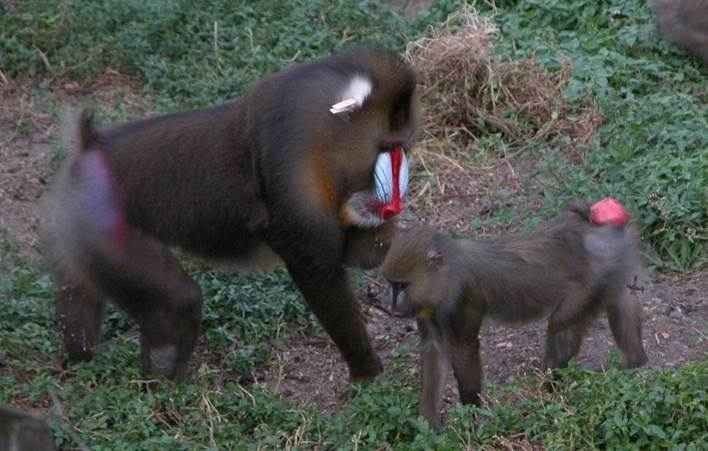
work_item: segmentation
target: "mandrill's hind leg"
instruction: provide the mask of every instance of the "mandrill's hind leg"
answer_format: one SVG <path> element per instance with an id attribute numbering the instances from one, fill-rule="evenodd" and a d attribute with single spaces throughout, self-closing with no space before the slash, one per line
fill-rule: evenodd
<path id="1" fill-rule="evenodd" d="M 568 298 L 552 313 L 548 320 L 544 362 L 545 369 L 565 368 L 571 359 L 576 356 L 580 349 L 584 337 L 591 323 L 597 316 L 599 311 L 602 307 L 601 296 L 584 298 Z"/>
<path id="2" fill-rule="evenodd" d="M 558 331 L 554 331 L 549 320 L 549 327 L 547 331 L 546 338 L 544 365 L 545 369 L 553 369 L 566 367 L 571 359 L 576 356 L 580 349 L 585 334 L 588 327 L 588 321 L 581 321 L 574 323 L 563 329 Z"/>
<path id="3" fill-rule="evenodd" d="M 104 303 L 95 285 L 88 279 L 62 273 L 57 275 L 55 281 L 57 285 L 55 306 L 56 310 L 56 316 L 63 342 L 64 350 L 64 360 L 68 363 L 91 360 L 94 356 L 100 337 L 101 326 L 104 308 Z"/>
<path id="4" fill-rule="evenodd" d="M 141 356 L 144 374 L 180 379 L 186 375 L 189 360 L 197 340 L 200 328 L 202 295 L 198 284 L 190 278 L 167 248 L 154 239 L 144 236 L 137 231 L 131 229 L 123 248 L 114 252 L 104 248 L 95 253 L 94 268 L 99 285 L 139 324 L 141 333 Z"/>
<path id="5" fill-rule="evenodd" d="M 608 318 L 611 330 L 616 343 L 623 353 L 623 366 L 626 368 L 635 368 L 644 365 L 648 360 L 642 342 L 642 334 L 641 319 L 642 315 L 640 303 L 630 297 L 624 289 L 619 291 L 616 295 L 610 298 L 606 306 Z"/>

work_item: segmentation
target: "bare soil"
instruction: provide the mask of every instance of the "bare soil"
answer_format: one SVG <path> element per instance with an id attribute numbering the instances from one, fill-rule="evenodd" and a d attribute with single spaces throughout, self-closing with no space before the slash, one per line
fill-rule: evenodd
<path id="1" fill-rule="evenodd" d="M 21 250 L 25 253 L 33 253 L 37 247 L 36 231 L 37 223 L 37 202 L 47 186 L 47 178 L 50 173 L 52 153 L 50 143 L 52 136 L 56 136 L 57 129 L 41 100 L 33 96 L 29 88 L 14 85 L 2 87 L 0 94 L 0 227 L 14 241 L 21 243 Z"/>

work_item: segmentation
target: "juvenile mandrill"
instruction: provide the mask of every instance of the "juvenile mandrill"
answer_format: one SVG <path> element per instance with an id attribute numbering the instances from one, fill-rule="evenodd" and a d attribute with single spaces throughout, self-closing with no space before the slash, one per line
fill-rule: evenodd
<path id="1" fill-rule="evenodd" d="M 607 312 L 612 333 L 624 356 L 624 367 L 639 367 L 647 361 L 641 338 L 641 306 L 629 296 L 627 286 L 639 274 L 638 239 L 635 229 L 628 224 L 629 216 L 621 205 L 612 199 L 605 199 L 592 206 L 573 206 L 559 219 L 545 226 L 527 238 L 509 238 L 485 241 L 457 240 L 423 227 L 398 232 L 383 263 L 383 274 L 392 286 L 392 311 L 399 316 L 416 316 L 423 344 L 421 413 L 436 427 L 440 426 L 440 405 L 446 370 L 446 358 L 450 357 L 462 404 L 478 403 L 481 389 L 481 374 L 478 334 L 485 316 L 512 324 L 548 317 L 544 365 L 548 368 L 564 367 L 578 351 L 589 324 L 602 309 Z"/>
<path id="2" fill-rule="evenodd" d="M 174 246 L 210 258 L 239 260 L 259 253 L 264 246 L 281 258 L 307 302 L 346 360 L 353 380 L 374 377 L 381 369 L 350 289 L 344 265 L 376 266 L 383 260 L 393 226 L 390 220 L 403 210 L 408 178 L 407 154 L 414 142 L 416 107 L 414 71 L 396 55 L 383 50 L 357 49 L 307 64 L 297 65 L 261 80 L 242 97 L 214 108 L 149 118 L 106 129 L 96 129 L 85 112 L 73 122 L 73 154 L 59 175 L 45 203 L 43 238 L 56 277 L 56 306 L 67 361 L 92 359 L 99 338 L 104 298 L 112 299 L 140 325 L 142 365 L 145 373 L 179 378 L 185 374 L 199 332 L 202 297 L 198 285 L 187 275 L 169 249 Z"/>

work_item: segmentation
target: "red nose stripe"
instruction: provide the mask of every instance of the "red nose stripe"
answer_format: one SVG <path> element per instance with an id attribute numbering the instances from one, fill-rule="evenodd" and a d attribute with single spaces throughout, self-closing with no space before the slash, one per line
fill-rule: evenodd
<path id="1" fill-rule="evenodd" d="M 392 197 L 391 202 L 383 205 L 381 209 L 381 214 L 384 220 L 387 220 L 396 215 L 402 212 L 403 208 L 400 192 L 400 172 L 403 156 L 403 151 L 400 147 L 396 147 L 390 152 L 390 156 L 392 173 Z"/>

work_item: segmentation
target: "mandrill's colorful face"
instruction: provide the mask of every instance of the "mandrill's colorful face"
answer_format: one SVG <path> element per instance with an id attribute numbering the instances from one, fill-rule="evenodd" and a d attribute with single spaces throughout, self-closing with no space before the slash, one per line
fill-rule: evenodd
<path id="1" fill-rule="evenodd" d="M 335 124 L 340 126 L 336 137 L 338 144 L 334 149 L 335 163 L 332 167 L 347 174 L 350 179 L 349 185 L 352 190 L 339 206 L 340 223 L 345 227 L 352 226 L 367 228 L 376 227 L 404 211 L 409 179 L 409 164 L 407 152 L 412 148 L 415 138 L 416 108 L 415 83 L 411 80 L 405 81 L 399 95 L 406 98 L 407 102 L 397 102 L 391 105 L 380 102 L 380 97 L 386 95 L 387 88 L 367 74 L 357 74 L 344 84 L 335 104 L 331 105 L 329 112 L 343 121 Z M 384 79 L 392 75 L 387 69 L 385 74 L 378 74 L 377 78 Z"/>

